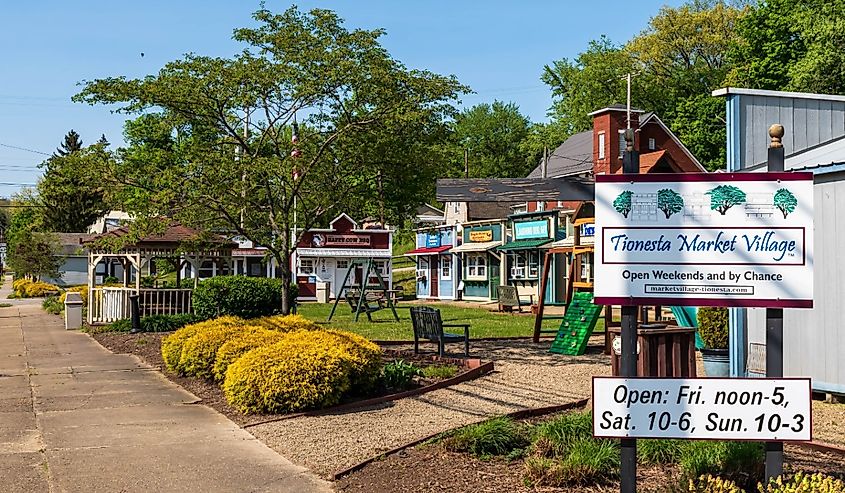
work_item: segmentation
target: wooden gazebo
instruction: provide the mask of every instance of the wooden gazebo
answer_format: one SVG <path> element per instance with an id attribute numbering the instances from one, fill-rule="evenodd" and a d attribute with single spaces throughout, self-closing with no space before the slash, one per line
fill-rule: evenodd
<path id="1" fill-rule="evenodd" d="M 221 235 L 205 235 L 198 231 L 179 224 L 171 224 L 163 232 L 143 237 L 129 244 L 119 241 L 131 234 L 128 228 L 122 227 L 94 237 L 84 242 L 88 248 L 88 287 L 89 293 L 88 324 L 108 323 L 129 317 L 129 295 L 138 293 L 141 315 L 192 313 L 192 293 L 199 280 L 199 270 L 203 263 L 209 261 L 217 263 L 221 270 L 232 269 L 232 251 L 238 245 Z M 142 288 L 141 279 L 145 273 L 149 274 L 153 259 L 166 259 L 174 266 L 176 273 L 176 288 Z M 95 269 L 100 262 L 115 259 L 121 265 L 123 273 L 122 286 L 98 286 Z M 182 288 L 181 271 L 186 266 L 190 266 L 193 279 L 192 288 Z M 112 249 L 106 246 L 110 239 L 123 244 L 120 248 Z"/>

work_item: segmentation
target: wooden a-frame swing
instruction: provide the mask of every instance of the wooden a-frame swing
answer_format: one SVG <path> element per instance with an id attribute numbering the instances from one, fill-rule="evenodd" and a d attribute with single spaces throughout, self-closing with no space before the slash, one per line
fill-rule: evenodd
<path id="1" fill-rule="evenodd" d="M 389 307 L 396 321 L 400 320 L 396 311 L 394 303 L 372 257 L 364 259 L 353 259 L 349 266 L 342 284 L 339 289 L 327 321 L 331 321 L 342 296 L 346 300 L 355 315 L 354 321 L 357 322 L 361 313 L 365 313 L 369 321 L 373 321 L 371 313 Z M 359 265 L 363 267 L 366 262 L 366 267 L 363 273 L 360 287 L 350 284 L 350 277 Z M 377 285 L 370 285 L 369 280 L 372 273 L 377 280 Z M 371 293 L 377 295 L 372 297 L 367 296 Z M 375 301 L 375 305 L 370 304 Z"/>

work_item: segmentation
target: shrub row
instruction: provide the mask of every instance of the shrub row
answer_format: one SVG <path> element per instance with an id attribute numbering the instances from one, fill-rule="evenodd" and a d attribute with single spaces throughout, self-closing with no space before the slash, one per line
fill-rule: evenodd
<path id="1" fill-rule="evenodd" d="M 249 320 L 228 316 L 184 326 L 162 342 L 162 357 L 168 369 L 179 374 L 219 381 L 229 404 L 243 412 L 289 412 L 335 405 L 347 394 L 368 391 L 376 383 L 381 367 L 381 349 L 359 335 L 337 330 L 321 330 L 312 322 L 299 315 L 266 317 Z"/>
<path id="2" fill-rule="evenodd" d="M 140 318 L 141 329 L 145 332 L 165 332 L 174 331 L 186 325 L 196 323 L 200 321 L 199 317 L 193 314 L 180 314 L 176 315 L 153 315 Z M 131 330 L 131 319 L 122 319 L 112 323 L 99 331 L 104 332 L 127 332 Z"/>
<path id="3" fill-rule="evenodd" d="M 25 278 L 21 278 L 14 281 L 12 286 L 14 296 L 18 298 L 25 298 L 42 297 L 54 295 L 58 295 L 61 291 L 58 286 L 40 281 L 35 281 Z"/>
<path id="4" fill-rule="evenodd" d="M 203 319 L 207 319 L 228 315 L 246 318 L 252 318 L 270 315 L 277 313 L 281 310 L 281 301 L 285 285 L 281 280 L 272 278 L 255 278 L 243 276 L 217 276 L 201 282 L 194 291 L 192 301 L 195 313 Z M 291 302 L 297 297 L 297 288 L 295 284 L 288 287 Z"/>

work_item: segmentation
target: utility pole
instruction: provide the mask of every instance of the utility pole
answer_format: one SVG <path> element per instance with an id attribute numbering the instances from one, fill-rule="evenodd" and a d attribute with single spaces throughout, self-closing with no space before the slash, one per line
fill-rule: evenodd
<path id="1" fill-rule="evenodd" d="M 627 129 L 631 129 L 631 92 L 632 78 L 632 74 L 629 72 L 627 75 L 627 100 L 626 104 L 627 120 Z"/>

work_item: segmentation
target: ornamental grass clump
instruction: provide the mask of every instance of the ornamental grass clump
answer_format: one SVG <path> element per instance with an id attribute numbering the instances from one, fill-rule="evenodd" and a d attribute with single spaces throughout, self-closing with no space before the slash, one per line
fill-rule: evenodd
<path id="1" fill-rule="evenodd" d="M 238 325 L 245 322 L 238 317 L 233 317 L 229 316 L 188 325 L 186 325 L 167 337 L 163 339 L 161 346 L 162 357 L 166 367 L 169 371 L 178 373 L 183 344 L 197 333 L 201 331 L 216 327 Z"/>
<path id="2" fill-rule="evenodd" d="M 251 350 L 264 347 L 269 346 L 278 342 L 284 337 L 284 333 L 263 328 L 240 334 L 230 339 L 226 342 L 218 349 L 212 371 L 215 381 L 223 381 L 227 370 L 229 366 L 242 356 Z"/>
<path id="3" fill-rule="evenodd" d="M 238 325 L 222 325 L 210 327 L 198 331 L 183 343 L 178 368 L 180 374 L 206 379 L 213 379 L 213 369 L 219 348 L 231 339 L 265 329 L 253 326 L 236 324 Z"/>
<path id="4" fill-rule="evenodd" d="M 505 456 L 518 449 L 522 449 L 529 444 L 528 435 L 526 427 L 506 417 L 499 417 L 476 424 L 467 426 L 458 430 L 444 440 L 444 447 L 448 450 L 458 452 L 467 452 L 480 457 L 497 456 Z"/>

